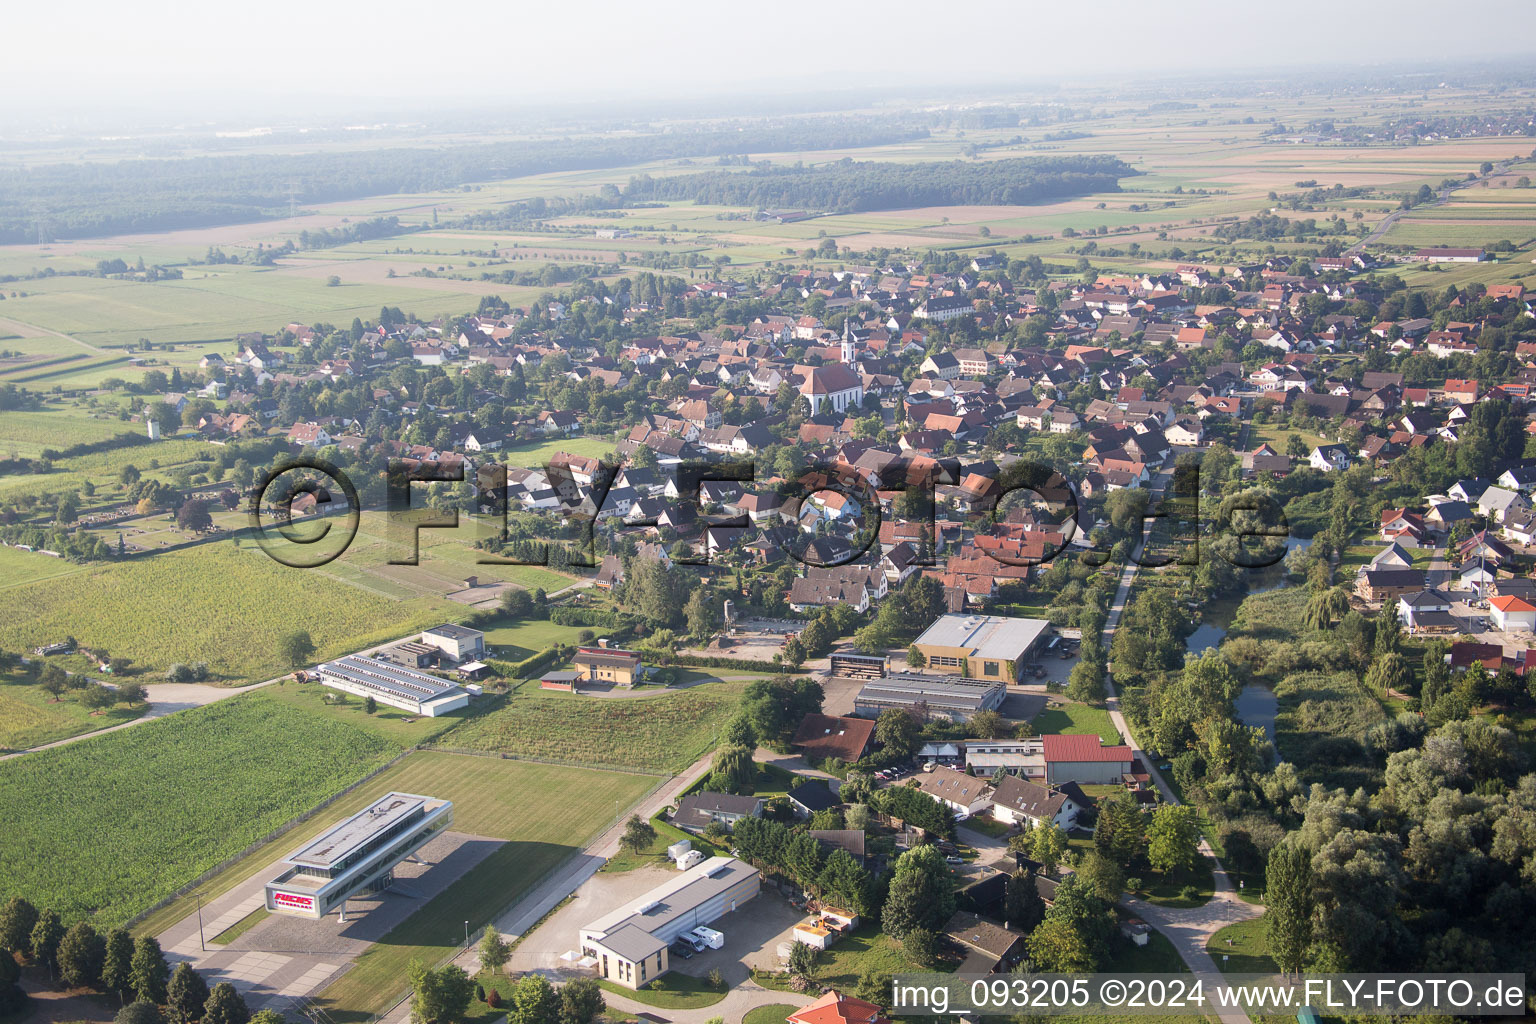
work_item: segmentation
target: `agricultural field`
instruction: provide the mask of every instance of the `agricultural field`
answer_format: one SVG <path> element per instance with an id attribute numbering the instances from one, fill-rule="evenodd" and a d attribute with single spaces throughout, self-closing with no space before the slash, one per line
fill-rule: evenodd
<path id="1" fill-rule="evenodd" d="M 76 409 L 53 407 L 37 411 L 0 411 L 0 456 L 36 457 L 45 449 L 63 449 L 78 444 L 106 441 L 122 433 L 141 433 L 141 427 L 115 419 L 91 419 Z M 0 385 L 6 381 L 0 374 Z"/>
<path id="2" fill-rule="evenodd" d="M 522 691 L 506 696 L 501 707 L 452 729 L 439 742 L 448 747 L 561 761 L 675 773 L 692 763 L 712 746 L 719 730 L 738 704 L 743 686 L 734 682 L 699 686 L 673 694 L 639 697 L 599 697 Z"/>
<path id="3" fill-rule="evenodd" d="M 79 702 L 71 691 L 57 701 L 37 684 L 13 673 L 0 675 L 0 753 L 22 750 L 137 719 L 149 709 L 143 703 L 130 708 L 121 704 L 100 713 L 93 713 Z"/>
<path id="4" fill-rule="evenodd" d="M 0 833 L 0 858 L 8 867 L 0 877 L 0 896 L 24 895 L 38 905 L 55 909 L 68 921 L 88 918 L 100 926 L 122 924 L 181 885 L 392 758 L 402 748 L 371 731 L 317 718 L 258 691 L 89 740 L 0 763 L 0 810 L 9 826 Z"/>
<path id="5" fill-rule="evenodd" d="M 42 581 L 62 578 L 86 571 L 86 566 L 34 552 L 29 552 L 7 547 L 0 547 L 0 590 Z"/>
<path id="6" fill-rule="evenodd" d="M 217 679 L 241 683 L 270 678 L 290 669 L 275 654 L 275 639 L 299 627 L 309 631 L 322 659 L 390 640 L 441 621 L 463 618 L 464 606 L 423 596 L 399 600 L 340 586 L 324 574 L 282 566 L 258 551 L 243 552 L 225 540 L 105 565 L 0 590 L 0 649 L 20 650 L 72 636 L 85 646 L 132 659 L 140 668 L 157 673 L 176 662 L 206 662 Z M 50 566 L 57 560 L 31 555 Z"/>
<path id="7" fill-rule="evenodd" d="M 392 790 L 427 793 L 454 801 L 454 830 L 506 841 L 499 849 L 397 927 L 357 960 L 353 968 L 315 998 L 329 1017 L 340 1022 L 360 1020 L 390 1005 L 403 987 L 404 972 L 413 959 L 433 964 L 456 948 L 442 938 L 462 935 L 462 921 L 469 920 L 470 935 L 477 935 L 491 919 L 587 843 L 659 783 L 657 777 L 425 751 L 414 754 L 327 811 L 338 816 Z"/>

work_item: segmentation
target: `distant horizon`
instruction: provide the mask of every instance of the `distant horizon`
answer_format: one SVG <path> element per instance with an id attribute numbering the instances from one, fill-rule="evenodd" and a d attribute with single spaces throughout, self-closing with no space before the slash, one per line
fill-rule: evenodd
<path id="1" fill-rule="evenodd" d="M 400 3 L 299 5 L 286 0 L 253 9 L 124 6 L 89 0 L 80 15 L 59 19 L 49 8 L 25 8 L 10 15 L 10 47 L 0 84 L 19 96 L 0 122 L 0 132 L 18 123 L 53 132 L 127 117 L 136 125 L 171 122 L 307 122 L 316 117 L 421 117 L 430 113 L 631 111 L 651 107 L 674 110 L 756 98 L 751 108 L 819 97 L 876 102 L 943 103 L 960 94 L 1032 93 L 1156 82 L 1251 81 L 1271 75 L 1399 76 L 1436 70 L 1474 72 L 1536 57 L 1528 36 L 1423 32 L 1423 24 L 1445 18 L 1428 0 L 1342 5 L 1306 0 L 1288 5 L 1282 20 L 1246 15 L 1215 6 L 1153 20 L 1124 0 L 1097 7 L 1093 25 L 1083 26 L 1077 9 L 983 2 L 962 21 L 931 21 L 931 9 L 903 3 L 877 23 L 855 10 L 824 10 L 797 0 L 775 7 L 771 17 L 702 23 L 684 5 L 662 2 L 635 20 L 627 7 L 607 4 L 612 31 L 592 31 L 588 21 L 573 25 L 545 10 L 512 10 L 473 3 L 434 12 L 441 20 L 414 45 L 424 11 Z M 1470 6 L 1476 21 L 1524 15 L 1518 0 L 1483 0 Z M 1135 30 L 1117 35 L 1102 31 L 1119 20 Z"/>

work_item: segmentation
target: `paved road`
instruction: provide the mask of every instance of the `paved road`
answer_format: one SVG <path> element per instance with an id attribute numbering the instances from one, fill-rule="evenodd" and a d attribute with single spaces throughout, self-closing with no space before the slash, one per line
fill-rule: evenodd
<path id="1" fill-rule="evenodd" d="M 1124 898 L 1120 903 L 1168 938 L 1186 964 L 1196 974 L 1219 974 L 1216 963 L 1207 950 L 1209 939 L 1222 927 L 1258 916 L 1259 910 L 1239 898 L 1224 869 L 1206 841 L 1202 839 L 1199 849 L 1212 860 L 1215 882 L 1215 893 L 1209 902 L 1197 908 L 1181 909 L 1162 907 L 1129 897 Z M 1153 762 L 1142 750 L 1121 711 L 1119 697 L 1111 675 L 1107 680 L 1107 706 L 1113 723 L 1124 740 L 1141 759 L 1163 799 L 1171 804 L 1181 803 Z M 1105 645 L 1108 650 L 1139 566 L 1129 563 L 1124 568 L 1106 620 Z M 1239 1009 L 1219 1011 L 1218 1016 L 1228 1024 L 1247 1024 L 1249 1015 Z"/>
<path id="2" fill-rule="evenodd" d="M 228 687 L 205 684 L 146 683 L 147 700 L 150 706 L 145 715 L 131 721 L 81 734 L 6 755 L 0 760 L 22 756 L 37 751 L 63 746 L 167 716 L 175 712 L 203 706 L 274 684 L 291 677 L 291 673 L 246 686 Z M 398 638 L 355 652 L 359 656 L 369 656 L 406 638 Z"/>

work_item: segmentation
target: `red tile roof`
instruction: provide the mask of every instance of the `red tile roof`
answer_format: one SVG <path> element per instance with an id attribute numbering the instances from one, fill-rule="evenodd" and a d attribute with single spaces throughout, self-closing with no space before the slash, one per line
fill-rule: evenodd
<path id="1" fill-rule="evenodd" d="M 1042 737 L 1044 758 L 1048 762 L 1130 762 L 1132 758 L 1131 747 L 1123 745 L 1104 746 L 1100 737 L 1094 734 L 1076 735 L 1047 734 Z"/>
<path id="2" fill-rule="evenodd" d="M 888 1018 L 882 1017 L 879 1006 L 860 999 L 840 995 L 835 990 L 831 990 L 814 1002 L 802 1008 L 786 1018 L 788 1024 L 865 1024 L 889 1024 Z"/>

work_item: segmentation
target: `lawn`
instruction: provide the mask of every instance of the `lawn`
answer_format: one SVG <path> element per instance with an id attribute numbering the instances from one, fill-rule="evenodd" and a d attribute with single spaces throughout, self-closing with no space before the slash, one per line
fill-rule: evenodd
<path id="1" fill-rule="evenodd" d="M 870 971 L 884 976 L 926 970 L 908 958 L 897 941 L 880 931 L 877 925 L 871 922 L 863 924 L 821 955 L 813 975 L 819 987 L 833 987 L 843 991 L 852 990 L 864 974 Z M 785 975 L 754 972 L 754 980 L 765 987 L 782 991 L 789 989 Z"/>
<path id="2" fill-rule="evenodd" d="M 651 697 L 610 698 L 538 692 L 509 694 L 493 711 L 453 728 L 439 741 L 446 747 L 503 753 L 562 762 L 620 767 L 670 773 L 680 772 L 714 745 L 718 731 L 738 705 L 743 684 L 723 683 L 697 687 L 677 693 Z"/>
<path id="3" fill-rule="evenodd" d="M 59 912 L 66 922 L 89 918 L 99 927 L 123 924 L 192 879 L 389 760 L 402 748 L 367 730 L 317 718 L 258 691 L 87 741 L 0 763 L 0 815 L 8 824 L 0 834 L 0 901 L 16 894 Z"/>
<path id="4" fill-rule="evenodd" d="M 1138 946 L 1127 940 L 1123 942 L 1116 940 L 1113 953 L 1101 969 L 1103 973 L 1147 974 L 1154 973 L 1191 973 L 1170 940 L 1155 929 L 1150 932 L 1146 946 Z"/>
<path id="5" fill-rule="evenodd" d="M 552 456 L 559 452 L 599 459 L 615 451 L 615 443 L 611 438 L 595 437 L 570 437 L 541 442 L 536 441 L 510 445 L 502 449 L 508 465 L 518 467 L 543 467 Z"/>
<path id="6" fill-rule="evenodd" d="M 0 547 L 0 590 L 36 582 L 70 576 L 85 570 L 84 566 L 44 554 L 24 551 L 8 547 Z"/>
<path id="7" fill-rule="evenodd" d="M 1106 743 L 1118 743 L 1120 738 L 1107 709 L 1084 704 L 1068 703 L 1049 707 L 1030 722 L 1035 734 L 1099 734 Z"/>
<path id="8" fill-rule="evenodd" d="M 1262 918 L 1255 918 L 1226 926 L 1215 933 L 1208 942 L 1207 949 L 1222 972 L 1268 974 L 1277 973 L 1279 969 L 1270 955 L 1265 923 Z"/>
<path id="9" fill-rule="evenodd" d="M 13 675 L 0 675 L 0 752 L 21 750 L 140 718 L 149 709 L 144 703 L 131 707 L 119 704 L 99 714 L 94 714 L 81 704 L 73 692 L 66 692 L 58 702 L 39 686 Z"/>
<path id="10" fill-rule="evenodd" d="M 683 1010 L 704 1008 L 720 1002 L 728 992 L 728 987 L 715 988 L 706 980 L 672 970 L 640 990 L 631 990 L 604 979 L 599 979 L 599 984 L 604 990 L 657 1008 Z"/>
<path id="11" fill-rule="evenodd" d="M 290 669 L 276 654 L 274 639 L 302 626 L 311 636 L 322 659 L 383 642 L 466 613 L 463 605 L 427 597 L 401 601 L 343 586 L 323 573 L 285 567 L 258 553 L 242 553 L 225 541 L 214 541 L 197 547 L 88 568 L 84 571 L 0 590 L 0 647 L 18 651 L 74 635 L 82 645 L 132 659 L 142 668 L 161 672 L 171 663 L 205 661 L 217 678 L 249 682 L 272 677 Z"/>
<path id="12" fill-rule="evenodd" d="M 227 945 L 256 926 L 270 916 L 270 912 L 264 906 L 258 908 L 222 932 L 208 940 L 216 945 Z"/>
<path id="13" fill-rule="evenodd" d="M 741 1024 L 783 1024 L 789 1015 L 797 1011 L 799 1007 L 792 1004 L 771 1004 L 752 1008 L 742 1019 Z"/>
<path id="14" fill-rule="evenodd" d="M 671 866 L 671 862 L 667 857 L 667 848 L 680 840 L 688 840 L 694 849 L 700 852 L 707 858 L 718 855 L 722 852 L 701 837 L 688 834 L 665 821 L 662 814 L 658 813 L 650 819 L 650 823 L 657 833 L 656 838 L 643 849 L 635 854 L 622 849 L 606 862 L 600 870 L 613 873 L 624 872 L 650 865 L 661 866 Z"/>
<path id="15" fill-rule="evenodd" d="M 1214 893 L 1215 877 L 1211 859 L 1201 854 L 1200 860 L 1194 869 L 1162 873 L 1149 868 L 1142 873 L 1143 886 L 1140 892 L 1148 902 L 1165 907 L 1183 909 L 1197 907 L 1209 902 Z M 1184 895 L 1184 890 L 1191 886 L 1195 892 L 1192 897 Z"/>
<path id="16" fill-rule="evenodd" d="M 320 994 L 315 1001 L 336 1021 L 363 1020 L 391 1004 L 403 989 L 405 972 L 412 960 L 436 964 L 461 943 L 466 919 L 473 937 L 555 867 L 576 852 L 655 786 L 654 777 L 428 751 L 417 753 L 349 796 L 346 809 L 354 810 L 373 797 L 392 790 L 428 793 L 455 801 L 453 829 L 507 842 L 361 955 L 353 968 Z"/>
<path id="17" fill-rule="evenodd" d="M 584 627 L 574 626 L 565 626 L 545 620 L 531 620 L 518 623 L 483 627 L 486 637 L 485 641 L 490 652 L 496 658 L 511 661 L 519 661 L 559 643 L 571 645 L 577 644 Z M 602 632 L 594 628 L 593 632 Z"/>

